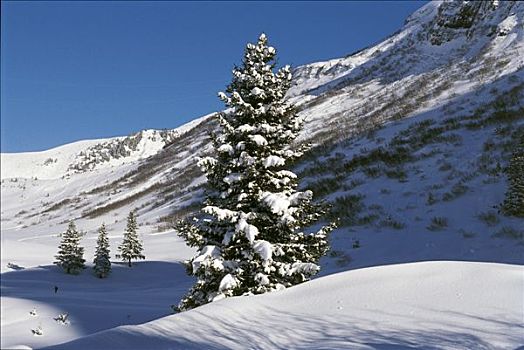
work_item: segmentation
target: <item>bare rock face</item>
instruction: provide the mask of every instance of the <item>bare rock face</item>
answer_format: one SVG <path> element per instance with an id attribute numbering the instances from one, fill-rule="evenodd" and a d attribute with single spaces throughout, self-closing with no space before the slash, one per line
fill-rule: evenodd
<path id="1" fill-rule="evenodd" d="M 70 172 L 82 172 L 93 169 L 100 164 L 132 156 L 135 154 L 143 152 L 143 148 L 152 143 L 157 144 L 157 148 L 161 149 L 170 144 L 180 135 L 176 130 L 145 130 L 125 137 L 115 138 L 105 142 L 99 143 L 80 152 L 77 156 L 76 161 L 69 166 Z"/>
<path id="2" fill-rule="evenodd" d="M 428 40 L 434 45 L 440 45 L 463 36 L 469 40 L 477 36 L 493 36 L 501 33 L 497 25 L 498 19 L 508 17 L 517 1 L 503 1 L 499 2 L 495 0 L 479 1 L 472 1 L 462 0 L 460 1 L 451 1 L 443 3 L 438 9 L 437 13 L 433 20 L 429 22 L 426 28 L 428 36 Z"/>
<path id="3" fill-rule="evenodd" d="M 487 101 L 481 90 L 489 89 L 492 95 L 517 96 L 504 107 L 508 111 L 519 108 L 520 94 L 508 93 L 513 85 L 523 84 L 524 65 L 524 1 L 457 1 L 431 1 L 407 18 L 402 28 L 380 42 L 343 57 L 299 66 L 294 69 L 292 86 L 285 96 L 294 103 L 306 125 L 296 141 L 310 143 L 325 147 L 380 128 L 388 123 L 418 116 L 437 108 L 453 109 L 452 103 L 458 99 L 471 100 L 471 111 Z M 196 165 L 196 158 L 205 155 L 212 148 L 209 133 L 216 128 L 216 119 L 210 114 L 174 130 L 147 130 L 124 137 L 89 141 L 37 155 L 25 155 L 23 163 L 19 155 L 2 154 L 2 188 L 22 189 L 32 185 L 30 178 L 48 179 L 89 177 L 102 173 L 107 175 L 102 183 L 92 182 L 89 187 L 78 189 L 78 196 L 55 195 L 43 190 L 44 195 L 58 204 L 46 206 L 48 213 L 57 207 L 68 206 L 80 216 L 88 217 L 115 210 L 135 200 L 144 208 L 154 209 L 169 205 L 177 209 L 178 215 L 190 207 L 205 179 Z M 129 191 L 141 187 L 132 194 L 125 196 Z M 463 105 L 465 116 L 469 113 Z"/>

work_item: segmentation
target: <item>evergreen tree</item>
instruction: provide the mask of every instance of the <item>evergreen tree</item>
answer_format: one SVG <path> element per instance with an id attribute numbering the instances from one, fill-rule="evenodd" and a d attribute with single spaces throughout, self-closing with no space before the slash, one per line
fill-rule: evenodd
<path id="1" fill-rule="evenodd" d="M 104 224 L 102 224 L 98 231 L 99 235 L 97 241 L 97 245 L 94 260 L 94 270 L 96 275 L 100 278 L 104 278 L 108 276 L 111 271 L 110 253 L 108 235 Z"/>
<path id="2" fill-rule="evenodd" d="M 323 205 L 312 203 L 312 191 L 299 192 L 297 176 L 285 168 L 286 164 L 300 156 L 304 149 L 292 149 L 290 145 L 303 125 L 293 106 L 283 100 L 291 82 L 290 66 L 286 66 L 274 72 L 276 50 L 268 45 L 266 36 L 262 33 L 256 44 L 247 44 L 242 65 L 233 69 L 233 79 L 225 93 L 218 93 L 229 109 L 217 116 L 222 130 L 219 135 L 212 135 L 215 156 L 200 159 L 200 165 L 206 173 L 208 181 L 207 197 L 201 218 L 178 223 L 177 228 L 179 234 L 191 246 L 199 248 L 198 255 L 187 262 L 188 273 L 197 276 L 197 282 L 178 306 L 178 310 L 186 310 L 224 297 L 264 293 L 285 288 L 306 281 L 319 270 L 318 260 L 328 249 L 327 234 L 334 228 L 334 224 L 326 225 L 316 232 L 308 233 L 301 231 L 317 221 L 326 212 Z"/>
<path id="3" fill-rule="evenodd" d="M 84 248 L 79 245 L 81 234 L 77 230 L 73 221 L 70 221 L 69 225 L 65 233 L 62 234 L 62 239 L 58 253 L 55 257 L 58 260 L 53 263 L 64 269 L 66 273 L 70 274 L 71 273 L 75 274 L 85 267 L 84 265 L 85 261 L 83 258 Z"/>
<path id="4" fill-rule="evenodd" d="M 524 217 L 524 135 L 516 142 L 518 142 L 510 160 L 509 164 L 506 170 L 509 182 L 509 186 L 505 200 L 502 206 L 503 211 L 506 215 L 510 215 L 520 217 Z"/>
<path id="5" fill-rule="evenodd" d="M 123 241 L 118 248 L 120 254 L 117 255 L 117 258 L 120 258 L 124 261 L 128 261 L 128 266 L 131 267 L 131 259 L 145 259 L 145 256 L 142 254 L 143 250 L 142 243 L 139 239 L 137 232 L 137 226 L 135 211 L 131 211 L 128 216 L 127 221 L 127 226 L 124 235 Z"/>

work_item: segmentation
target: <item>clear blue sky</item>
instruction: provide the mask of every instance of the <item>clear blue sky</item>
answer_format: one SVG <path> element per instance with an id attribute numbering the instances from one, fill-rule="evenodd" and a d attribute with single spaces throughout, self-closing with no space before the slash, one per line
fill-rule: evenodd
<path id="1" fill-rule="evenodd" d="M 78 140 L 127 135 L 145 128 L 173 128 L 207 113 L 220 110 L 223 106 L 216 96 L 230 82 L 232 65 L 240 63 L 245 44 L 256 40 L 261 31 L 267 34 L 272 45 L 276 47 L 280 63 L 294 66 L 343 56 L 381 40 L 401 27 L 406 17 L 425 3 L 412 1 L 360 2 L 143 2 L 133 1 L 107 2 L 100 1 L 90 2 L 21 2 L 1 1 L 1 152 L 14 152 L 42 150 Z"/>

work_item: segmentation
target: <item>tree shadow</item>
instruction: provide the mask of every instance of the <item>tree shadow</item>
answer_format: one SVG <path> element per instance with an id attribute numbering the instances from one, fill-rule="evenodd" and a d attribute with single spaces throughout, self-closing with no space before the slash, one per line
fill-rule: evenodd
<path id="1" fill-rule="evenodd" d="M 381 317 L 364 319 L 354 315 L 313 315 L 307 312 L 290 315 L 279 308 L 260 308 L 254 297 L 251 304 L 236 305 L 235 298 L 213 304 L 213 312 L 207 312 L 207 306 L 203 306 L 188 312 L 172 316 L 157 323 L 132 328 L 125 326 L 103 332 L 53 347 L 57 350 L 62 349 L 95 348 L 102 350 L 107 349 L 273 349 L 313 349 L 318 350 L 329 349 L 408 350 L 465 349 L 489 350 L 495 347 L 485 339 L 491 340 L 491 334 L 479 335 L 473 331 L 454 329 L 451 325 L 438 322 L 431 326 L 401 326 L 382 321 Z M 518 335 L 511 335 L 510 340 L 515 343 L 519 342 Z"/>
<path id="2" fill-rule="evenodd" d="M 106 278 L 102 279 L 95 277 L 91 266 L 77 275 L 66 275 L 61 268 L 52 265 L 40 266 L 35 268 L 6 272 L 1 275 L 1 297 L 30 300 L 50 307 L 62 313 L 68 313 L 70 322 L 79 336 L 93 333 L 126 324 L 135 325 L 172 314 L 171 305 L 177 303 L 193 284 L 193 279 L 186 275 L 185 268 L 182 264 L 175 262 L 147 261 L 134 263 L 132 268 L 118 264 L 112 264 L 112 273 Z M 2 316 L 3 321 L 20 315 L 9 315 L 9 308 Z M 49 319 L 58 315 L 45 315 Z M 27 310 L 16 310 L 22 314 Z M 2 300 L 7 304 L 9 300 Z"/>

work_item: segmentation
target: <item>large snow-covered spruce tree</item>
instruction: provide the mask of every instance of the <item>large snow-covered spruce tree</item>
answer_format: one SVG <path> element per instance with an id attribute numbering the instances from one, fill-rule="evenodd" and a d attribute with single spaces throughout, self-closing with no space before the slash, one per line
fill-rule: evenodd
<path id="1" fill-rule="evenodd" d="M 100 278 L 104 278 L 108 276 L 111 271 L 110 252 L 108 235 L 104 224 L 102 224 L 98 231 L 99 235 L 98 236 L 97 243 L 94 260 L 94 266 L 93 268 L 96 275 Z"/>
<path id="2" fill-rule="evenodd" d="M 70 221 L 66 232 L 62 233 L 62 238 L 57 255 L 54 257 L 58 260 L 53 263 L 64 269 L 67 274 L 75 274 L 81 271 L 85 266 L 85 259 L 83 258 L 84 248 L 79 245 L 80 240 L 82 236 L 77 230 L 74 222 Z"/>
<path id="3" fill-rule="evenodd" d="M 116 257 L 128 262 L 128 266 L 132 267 L 131 260 L 140 259 L 144 259 L 142 242 L 140 240 L 138 236 L 137 229 L 138 228 L 136 219 L 136 215 L 134 211 L 131 211 L 128 216 L 126 229 L 125 229 L 122 243 L 118 247 L 119 253 Z"/>
<path id="4" fill-rule="evenodd" d="M 230 296 L 257 294 L 281 289 L 306 281 L 319 270 L 318 260 L 328 249 L 327 235 L 334 227 L 333 223 L 311 233 L 302 232 L 304 228 L 311 227 L 325 212 L 324 206 L 312 203 L 312 191 L 297 192 L 297 176 L 284 167 L 303 153 L 290 147 L 302 127 L 302 123 L 293 106 L 285 101 L 284 97 L 291 83 L 290 66 L 285 66 L 275 72 L 275 48 L 268 46 L 266 35 L 262 34 L 256 44 L 247 44 L 242 65 L 233 69 L 233 79 L 225 93 L 218 93 L 229 109 L 218 115 L 221 132 L 212 136 L 215 152 L 214 156 L 201 159 L 200 164 L 207 176 L 208 182 L 207 198 L 200 219 L 181 222 L 177 225 L 178 232 L 190 246 L 198 247 L 198 255 L 187 262 L 188 273 L 197 276 L 197 282 L 178 306 L 178 310 L 185 310 Z"/>

